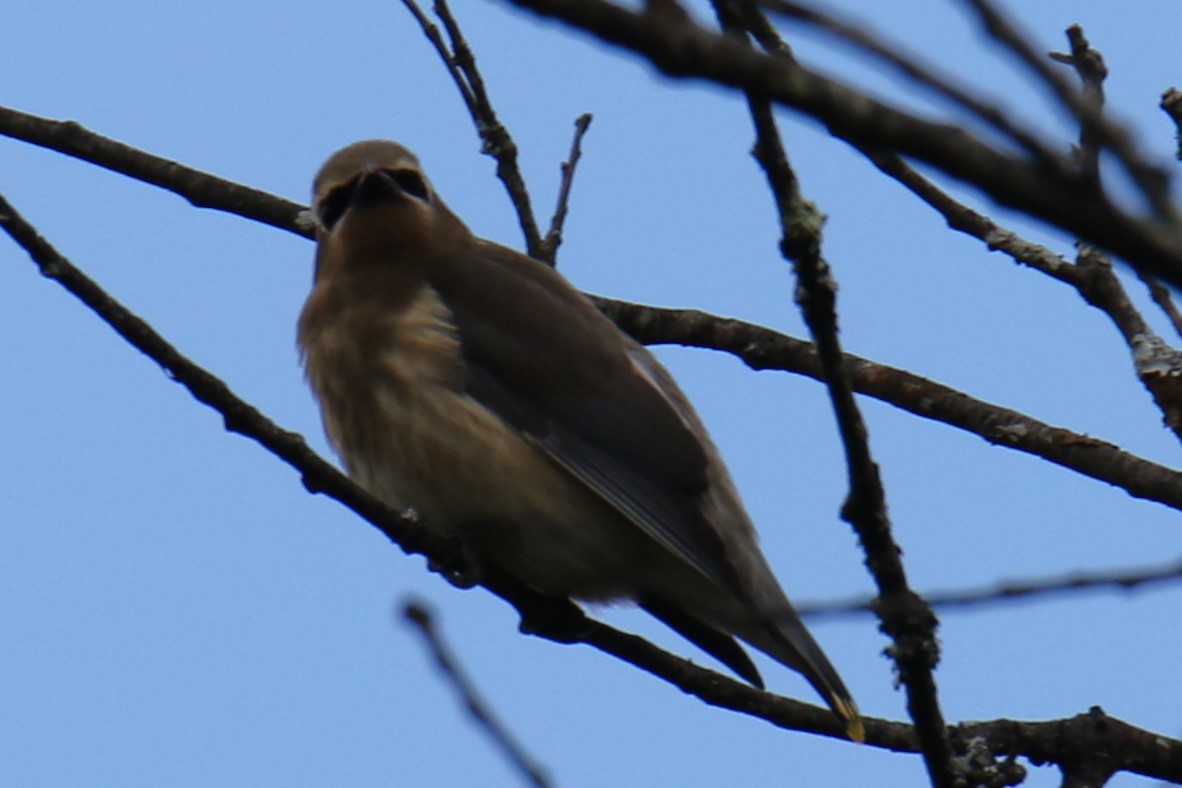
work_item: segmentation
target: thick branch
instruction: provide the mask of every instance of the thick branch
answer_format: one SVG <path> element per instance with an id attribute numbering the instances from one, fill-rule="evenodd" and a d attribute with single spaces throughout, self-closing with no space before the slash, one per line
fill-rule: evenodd
<path id="1" fill-rule="evenodd" d="M 822 121 L 834 135 L 857 145 L 893 151 L 927 163 L 957 179 L 973 185 L 998 202 L 1069 231 L 1182 288 L 1182 233 L 1172 226 L 1143 220 L 1124 212 L 1084 178 L 1063 176 L 1032 162 L 999 152 L 958 126 L 929 122 L 888 106 L 842 84 L 812 72 L 785 59 L 760 54 L 724 35 L 713 33 L 678 15 L 629 11 L 604 0 L 508 0 L 515 5 L 562 20 L 609 43 L 637 52 L 669 76 L 704 79 L 761 95 Z"/>
<path id="2" fill-rule="evenodd" d="M 963 723 L 955 727 L 954 739 L 957 746 L 970 746 L 976 736 L 986 736 L 994 752 L 1021 752 L 1034 763 L 1078 764 L 1082 766 L 1062 769 L 1066 778 L 1082 777 L 1084 773 L 1103 779 L 1121 770 L 1172 782 L 1182 781 L 1182 747 L 1174 747 L 1175 740 L 1138 729 L 1119 719 L 1109 716 L 1099 707 L 1093 707 L 1089 712 L 1066 719 L 1047 722 L 995 721 L 979 723 Z M 1064 782 L 1067 786 L 1104 785 L 1100 782 Z M 1042 748 L 1052 744 L 1055 753 Z"/>
<path id="3" fill-rule="evenodd" d="M 886 44 L 881 36 L 812 7 L 786 0 L 757 0 L 758 4 L 772 11 L 826 32 L 875 58 L 917 85 L 934 93 L 961 107 L 1012 140 L 1042 165 L 1067 175 L 1073 166 L 1056 148 L 1039 139 L 1034 132 L 1022 126 L 1007 112 L 1000 107 L 972 94 L 969 89 L 956 84 L 932 67 L 920 63 L 894 46 Z M 778 51 L 764 44 L 764 34 L 758 36 L 768 54 Z M 761 25 L 762 30 L 767 30 L 771 25 Z"/>

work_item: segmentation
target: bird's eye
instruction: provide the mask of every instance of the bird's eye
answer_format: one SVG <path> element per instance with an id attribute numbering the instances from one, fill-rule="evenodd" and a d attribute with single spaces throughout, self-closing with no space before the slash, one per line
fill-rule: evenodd
<path id="1" fill-rule="evenodd" d="M 429 191 L 426 182 L 420 173 L 414 170 L 406 169 L 399 169 L 395 170 L 384 170 L 385 174 L 393 180 L 403 192 L 420 200 L 428 200 Z"/>
<path id="2" fill-rule="evenodd" d="M 320 203 L 317 210 L 318 218 L 322 227 L 327 231 L 331 231 L 335 225 L 343 216 L 350 204 L 352 187 L 349 183 L 331 190 Z"/>

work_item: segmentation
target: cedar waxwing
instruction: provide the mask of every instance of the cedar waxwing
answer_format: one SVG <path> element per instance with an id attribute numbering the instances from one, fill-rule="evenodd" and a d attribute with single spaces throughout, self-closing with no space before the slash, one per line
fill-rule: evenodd
<path id="1" fill-rule="evenodd" d="M 315 283 L 299 320 L 298 341 L 310 385 L 319 401 L 327 436 L 354 480 L 393 507 L 416 509 L 425 525 L 459 538 L 477 564 L 488 562 L 544 593 L 592 601 L 632 600 L 760 688 L 761 677 L 735 636 L 803 674 L 840 718 L 850 738 L 863 740 L 862 720 L 846 687 L 790 605 L 758 547 L 756 534 L 716 449 L 682 391 L 652 354 L 617 328 L 554 269 L 512 250 L 476 237 L 434 192 L 413 153 L 390 141 L 364 141 L 347 147 L 330 157 L 313 182 L 317 232 Z"/>

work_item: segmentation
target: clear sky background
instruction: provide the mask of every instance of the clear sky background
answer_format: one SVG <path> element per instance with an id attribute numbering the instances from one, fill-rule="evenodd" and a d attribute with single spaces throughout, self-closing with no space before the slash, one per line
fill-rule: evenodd
<path id="1" fill-rule="evenodd" d="M 3 786 L 508 786 L 520 783 L 458 708 L 415 636 L 392 612 L 408 596 L 429 602 L 459 656 L 509 725 L 561 786 L 915 786 L 925 781 L 919 758 L 774 729 L 768 723 L 708 707 L 649 676 L 585 647 L 562 646 L 517 634 L 513 610 L 483 591 L 457 592 L 336 502 L 306 493 L 292 469 L 235 434 L 4 241 L 0 250 L 0 778 Z M 0 31 L 0 102 L 32 113 L 73 120 L 135 146 L 292 199 L 305 200 L 313 172 L 335 148 L 364 137 L 392 137 L 416 150 L 444 199 L 480 234 L 520 249 L 516 220 L 448 77 L 414 22 L 396 0 L 345 0 L 339 3 L 45 0 L 7 5 Z M 708 310 L 804 336 L 763 177 L 747 153 L 753 137 L 742 100 L 716 88 L 664 79 L 641 61 L 495 1 L 453 0 L 502 117 L 516 137 L 539 215 L 548 218 L 575 116 L 593 111 L 559 267 L 581 289 L 627 300 Z M 782 113 L 785 136 L 806 193 L 829 215 L 825 249 L 839 282 L 846 348 L 1175 466 L 1179 456 L 1113 328 L 1070 290 L 960 236 L 813 122 Z M 176 196 L 55 153 L 0 138 L 0 190 L 72 260 L 250 402 L 327 453 L 316 409 L 297 364 L 293 328 L 312 276 L 310 242 L 236 217 L 192 208 Z M 919 590 L 973 587 L 1006 579 L 1165 562 L 1182 552 L 1178 514 L 1041 461 L 863 399 L 910 578 Z M 1069 717 L 1099 703 L 1109 713 L 1169 735 L 1182 735 L 1180 587 L 1127 594 L 1091 594 L 942 616 L 941 697 L 948 720 Z M 825 394 L 817 382 L 780 373 L 753 373 L 723 354 L 669 347 L 659 351 L 696 403 L 731 466 L 782 583 L 800 603 L 871 591 L 851 529 L 837 518 L 846 476 Z M 1064 49 L 1063 28 L 1078 21 L 1108 60 L 1108 102 L 1162 163 L 1172 156 L 1173 127 L 1156 106 L 1162 90 L 1181 81 L 1175 1 L 1009 3 L 1042 49 Z M 1076 131 L 950 0 L 845 3 L 846 7 L 1069 145 Z M 812 628 L 868 715 L 906 717 L 873 618 L 816 622 Z M 898 102 L 946 115 L 937 103 L 917 103 L 878 67 L 840 53 L 816 36 L 789 31 L 801 59 Z M 607 610 L 607 619 L 705 663 L 691 646 L 634 611 Z M 800 677 L 759 658 L 772 690 L 818 702 Z M 1002 214 L 994 215 L 1068 255 L 1072 240 Z M 1056 770 L 1032 768 L 1028 786 L 1058 785 Z M 1126 774 L 1112 786 L 1148 785 Z"/>

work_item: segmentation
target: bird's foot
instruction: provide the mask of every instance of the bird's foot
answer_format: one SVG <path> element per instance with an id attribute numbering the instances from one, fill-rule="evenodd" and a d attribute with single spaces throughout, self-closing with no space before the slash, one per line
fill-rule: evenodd
<path id="1" fill-rule="evenodd" d="M 433 559 L 428 559 L 428 568 L 444 577 L 449 583 L 458 588 L 467 589 L 479 584 L 483 580 L 485 574 L 479 559 L 464 541 L 456 539 L 457 550 L 455 554 L 444 561 L 440 561 Z"/>

